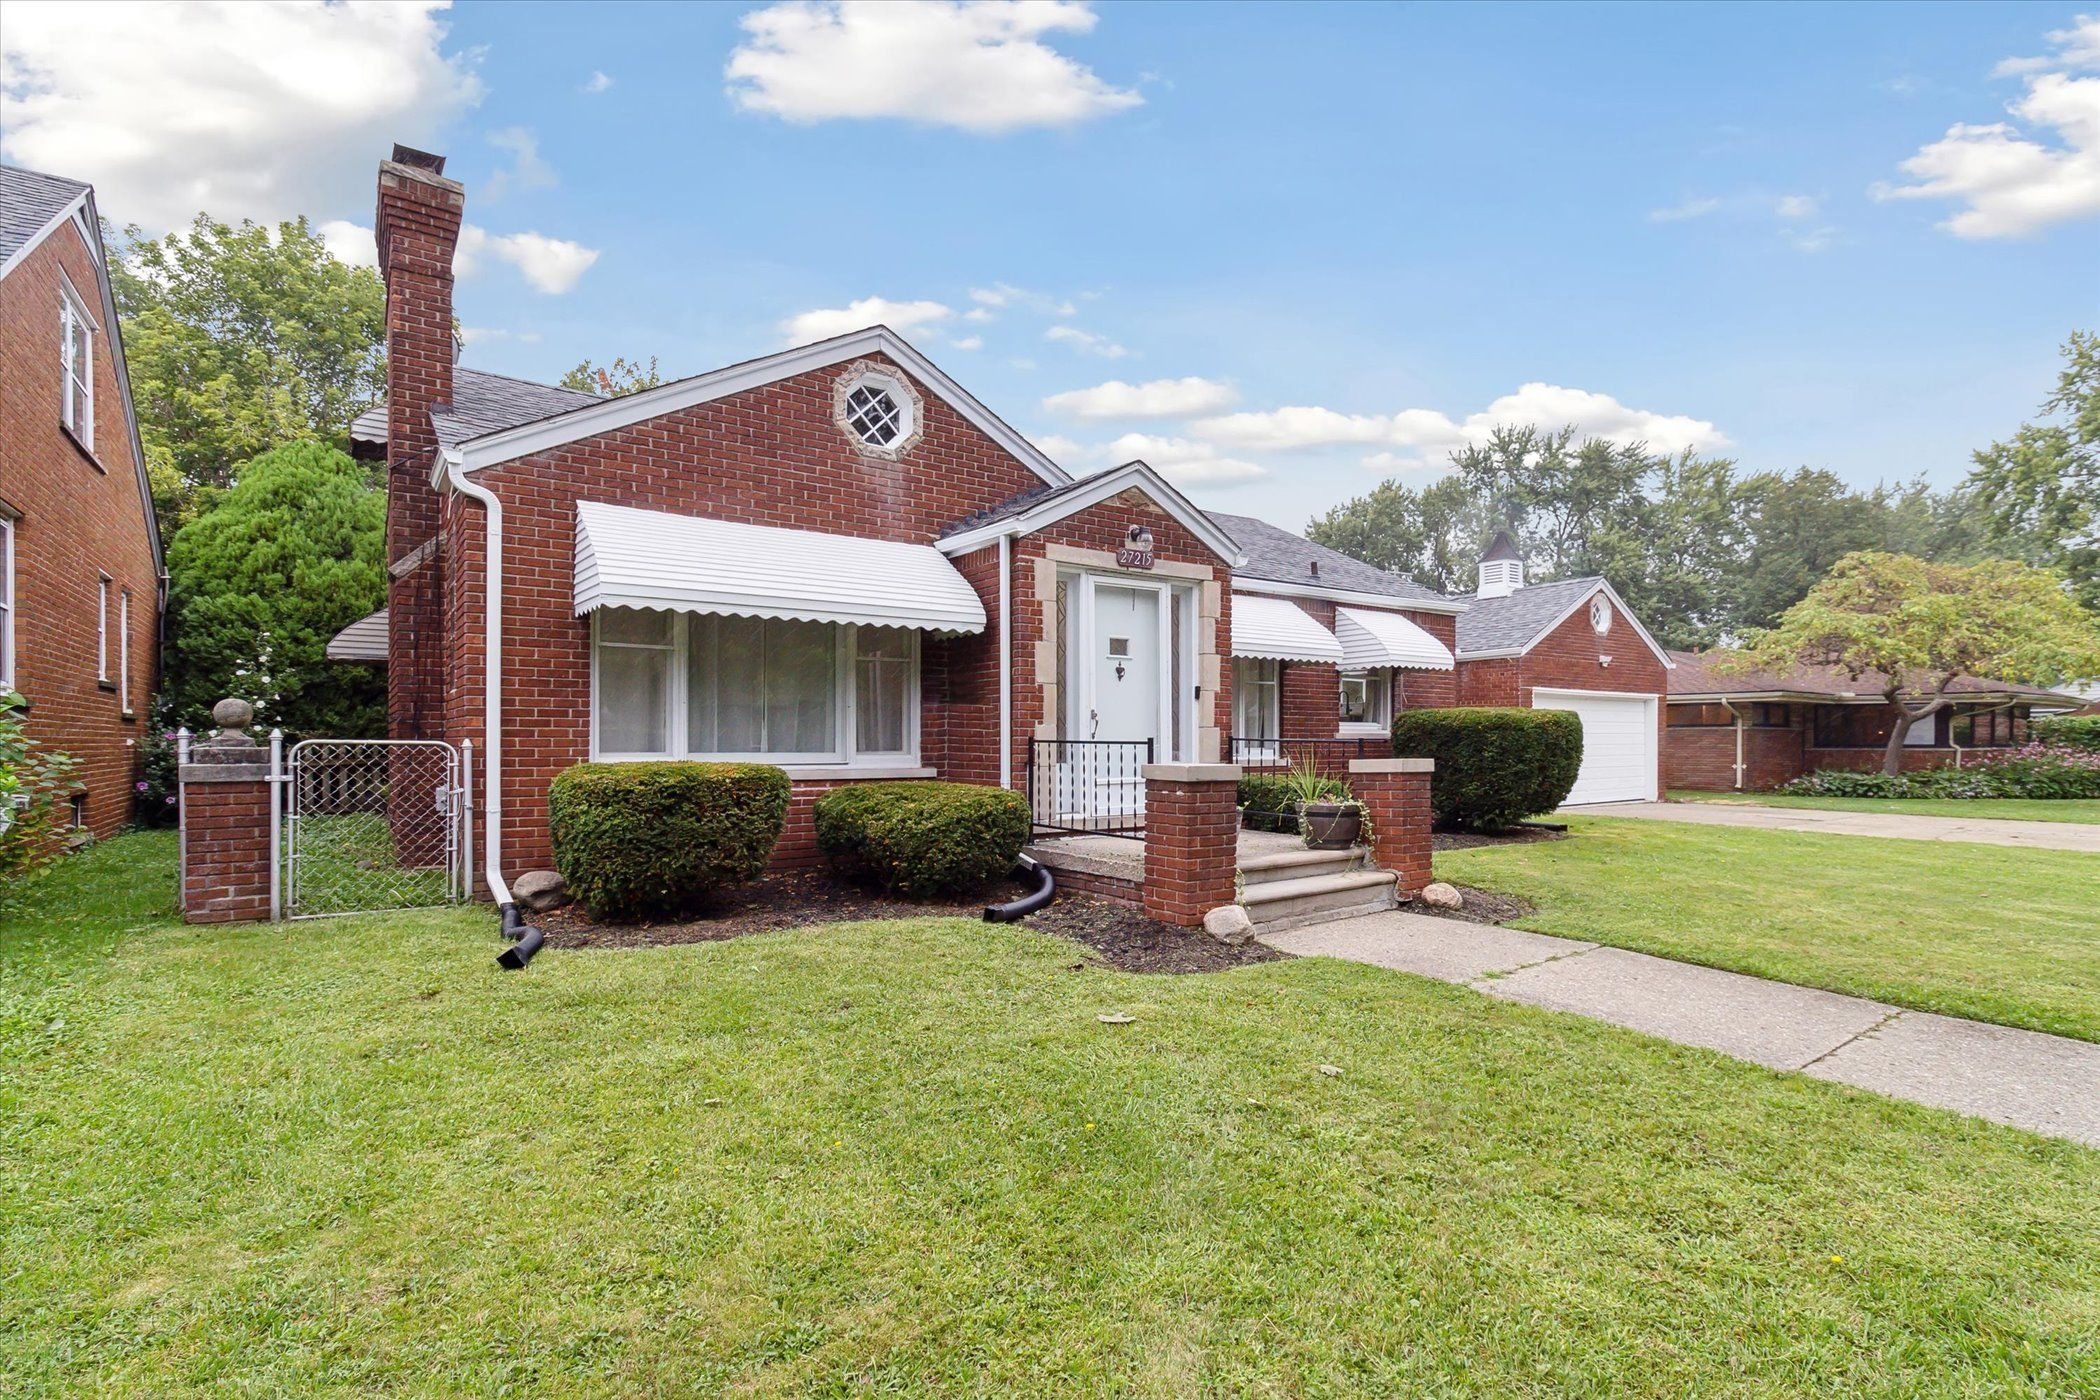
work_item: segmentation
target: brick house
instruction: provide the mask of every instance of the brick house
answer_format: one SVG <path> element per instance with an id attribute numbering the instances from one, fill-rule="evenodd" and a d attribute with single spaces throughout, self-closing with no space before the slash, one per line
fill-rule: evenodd
<path id="1" fill-rule="evenodd" d="M 80 182 L 0 165 L 0 688 L 13 689 L 27 701 L 26 730 L 34 740 L 79 759 L 78 786 L 72 796 L 74 825 L 106 837 L 132 818 L 139 740 L 157 683 L 164 572 L 92 187 Z"/>
<path id="2" fill-rule="evenodd" d="M 1898 712 L 1883 699 L 1884 682 L 1874 675 L 1855 680 L 1835 667 L 1801 666 L 1782 674 L 1725 672 L 1715 667 L 1711 655 L 1678 651 L 1671 678 L 1664 752 L 1666 778 L 1671 787 L 1705 791 L 1768 790 L 1825 767 L 1879 772 Z M 2081 698 L 2034 687 L 1959 677 L 1950 688 L 1956 703 L 1906 730 L 1900 762 L 1905 771 L 1958 764 L 2025 745 L 2032 714 L 2076 709 Z"/>

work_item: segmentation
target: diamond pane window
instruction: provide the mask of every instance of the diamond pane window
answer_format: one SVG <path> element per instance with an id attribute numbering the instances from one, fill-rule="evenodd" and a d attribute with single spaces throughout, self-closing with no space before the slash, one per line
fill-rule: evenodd
<path id="1" fill-rule="evenodd" d="M 863 383 L 848 394 L 846 402 L 848 424 L 864 443 L 877 447 L 888 447 L 903 434 L 903 414 L 895 398 L 886 390 Z"/>

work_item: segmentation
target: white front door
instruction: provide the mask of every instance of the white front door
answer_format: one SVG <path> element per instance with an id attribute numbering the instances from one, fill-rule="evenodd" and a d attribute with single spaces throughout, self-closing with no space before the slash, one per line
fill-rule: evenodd
<path id="1" fill-rule="evenodd" d="M 1097 740 L 1131 742 L 1155 741 L 1156 751 L 1162 750 L 1160 726 L 1163 707 L 1161 624 L 1163 597 L 1161 589 L 1096 582 L 1092 590 L 1092 648 L 1093 690 L 1087 737 Z"/>

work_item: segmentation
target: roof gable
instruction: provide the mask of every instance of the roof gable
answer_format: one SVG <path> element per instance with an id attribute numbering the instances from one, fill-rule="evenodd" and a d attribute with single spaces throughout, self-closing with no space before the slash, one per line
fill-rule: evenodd
<path id="1" fill-rule="evenodd" d="M 1604 578 L 1593 576 L 1528 585 L 1502 597 L 1472 598 L 1470 609 L 1459 617 L 1457 631 L 1459 659 L 1486 659 L 1523 655 L 1598 593 L 1606 595 L 1645 645 L 1668 670 L 1676 664 L 1640 622 L 1631 609 Z"/>
<path id="2" fill-rule="evenodd" d="M 84 202 L 91 187 L 78 181 L 0 164 L 0 276 L 4 276 Z"/>
<path id="3" fill-rule="evenodd" d="M 876 326 L 619 397 L 570 408 L 537 420 L 466 436 L 444 451 L 470 472 L 631 425 L 875 353 L 882 353 L 1051 486 L 1068 484 L 1072 478 L 1015 429 L 1006 424 L 900 336 L 885 326 Z"/>
<path id="4" fill-rule="evenodd" d="M 1453 600 L 1406 577 L 1382 570 L 1254 517 L 1208 512 L 1209 518 L 1235 539 L 1247 561 L 1235 570 L 1236 584 L 1259 580 L 1288 584 L 1317 593 L 1372 595 L 1432 607 L 1440 611 L 1453 610 Z"/>
<path id="5" fill-rule="evenodd" d="M 1236 563 L 1241 557 L 1236 540 L 1143 461 L 1133 461 L 1091 476 L 1025 492 L 997 505 L 975 513 L 946 530 L 936 544 L 944 553 L 957 554 L 976 550 L 1004 535 L 1026 534 L 1080 512 L 1133 488 L 1142 492 L 1227 563 Z"/>
<path id="6" fill-rule="evenodd" d="M 600 395 L 455 365 L 452 404 L 432 410 L 432 420 L 440 447 L 453 447 L 481 435 L 534 422 L 606 401 Z M 384 448 L 388 438 L 388 403 L 384 397 L 350 424 L 351 442 Z"/>

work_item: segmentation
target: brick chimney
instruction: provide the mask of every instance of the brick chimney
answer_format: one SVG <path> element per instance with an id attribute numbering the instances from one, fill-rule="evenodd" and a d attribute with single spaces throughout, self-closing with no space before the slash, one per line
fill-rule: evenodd
<path id="1" fill-rule="evenodd" d="M 380 270 L 387 289 L 387 337 L 389 636 L 389 732 L 392 737 L 440 737 L 442 695 L 441 594 L 436 548 L 441 501 L 429 482 L 437 444 L 430 416 L 431 407 L 452 403 L 454 378 L 453 258 L 463 218 L 464 186 L 443 176 L 444 158 L 398 144 L 379 168 L 375 232 Z"/>

